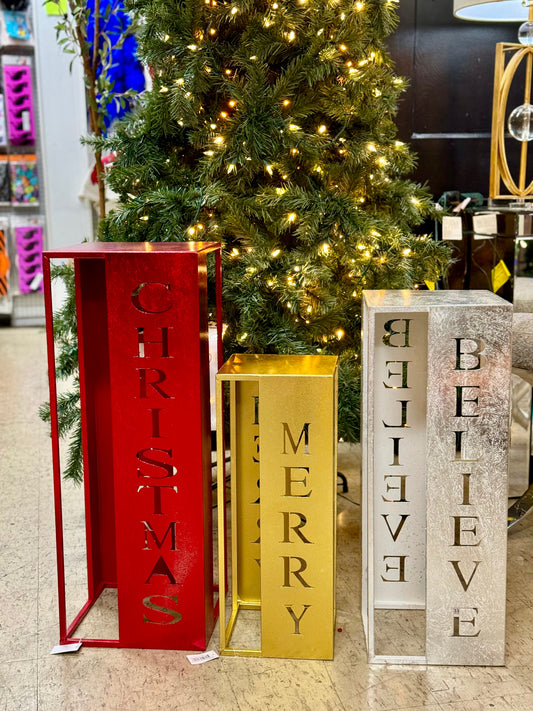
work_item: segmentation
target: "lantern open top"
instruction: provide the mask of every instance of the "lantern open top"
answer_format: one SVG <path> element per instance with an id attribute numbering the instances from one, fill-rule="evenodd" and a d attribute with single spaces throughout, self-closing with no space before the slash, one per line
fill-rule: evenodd
<path id="1" fill-rule="evenodd" d="M 370 307 L 400 308 L 418 306 L 422 309 L 426 307 L 440 307 L 453 308 L 459 306 L 469 306 L 474 304 L 488 306 L 497 304 L 501 306 L 502 298 L 486 290 L 455 290 L 437 291 L 415 290 L 365 290 L 363 295 L 366 304 Z"/>
<path id="2" fill-rule="evenodd" d="M 113 253 L 120 254 L 143 254 L 167 252 L 176 253 L 208 253 L 220 249 L 220 243 L 215 242 L 189 241 L 187 242 L 140 242 L 136 243 L 122 242 L 90 242 L 55 248 L 44 253 L 48 258 L 66 258 L 70 257 L 77 258 L 102 258 Z"/>
<path id="3" fill-rule="evenodd" d="M 233 354 L 218 372 L 218 376 L 224 380 L 241 379 L 249 375 L 255 379 L 259 377 L 287 375 L 294 376 L 323 376 L 330 377 L 334 374 L 338 361 L 337 356 L 322 356 L 318 358 L 312 355 L 303 355 L 299 356 L 271 354 L 264 355 L 246 354 Z"/>

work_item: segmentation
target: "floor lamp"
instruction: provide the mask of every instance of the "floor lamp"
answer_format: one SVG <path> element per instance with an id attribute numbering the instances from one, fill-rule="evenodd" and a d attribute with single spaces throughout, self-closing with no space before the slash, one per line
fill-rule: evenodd
<path id="1" fill-rule="evenodd" d="M 496 47 L 491 145 L 489 197 L 496 200 L 516 198 L 521 202 L 533 194 L 533 181 L 527 182 L 528 143 L 533 139 L 533 107 L 531 103 L 533 74 L 533 0 L 454 0 L 454 15 L 460 19 L 487 22 L 521 22 L 518 33 L 518 43 L 498 43 Z M 523 95 L 523 103 L 510 112 L 508 108 L 509 94 L 514 78 L 523 62 L 525 67 L 525 75 Z M 506 147 L 507 132 L 521 143 L 519 169 L 514 176 L 509 165 Z"/>

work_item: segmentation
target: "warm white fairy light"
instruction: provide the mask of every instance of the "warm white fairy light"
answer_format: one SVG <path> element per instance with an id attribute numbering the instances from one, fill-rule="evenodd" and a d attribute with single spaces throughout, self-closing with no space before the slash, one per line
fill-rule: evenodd
<path id="1" fill-rule="evenodd" d="M 233 6 L 231 10 L 231 14 L 234 15 L 238 12 L 238 8 L 235 6 Z"/>
<path id="2" fill-rule="evenodd" d="M 317 130 L 319 134 L 324 134 L 327 130 L 327 126 L 323 124 L 319 126 Z"/>
<path id="3" fill-rule="evenodd" d="M 343 329 L 340 328 L 335 331 L 335 335 L 338 340 L 340 340 L 344 337 L 345 333 Z"/>
<path id="4" fill-rule="evenodd" d="M 208 156 L 212 156 L 214 155 L 214 151 L 210 150 L 206 150 L 208 151 L 204 151 L 204 155 Z"/>
<path id="5" fill-rule="evenodd" d="M 377 150 L 376 146 L 372 143 L 368 143 L 366 147 L 369 152 L 376 152 Z"/>
<path id="6" fill-rule="evenodd" d="M 409 248 L 405 248 L 402 252 L 403 256 L 407 257 L 408 256 L 410 255 L 412 250 Z"/>
<path id="7" fill-rule="evenodd" d="M 273 169 L 272 165 L 268 164 L 266 166 L 265 164 L 265 169 L 269 174 L 271 177 L 273 174 Z"/>
<path id="8" fill-rule="evenodd" d="M 296 38 L 296 34 L 294 31 L 290 31 L 287 35 L 287 39 L 290 41 L 292 41 Z"/>
<path id="9" fill-rule="evenodd" d="M 140 219 L 144 221 L 148 221 L 149 220 L 149 216 L 148 215 L 144 215 L 143 217 L 142 215 Z"/>
<path id="10" fill-rule="evenodd" d="M 160 89 L 160 93 L 167 93 L 169 90 L 170 89 L 166 86 L 162 86 Z"/>
<path id="11" fill-rule="evenodd" d="M 236 257 L 239 255 L 239 251 L 238 249 L 234 247 L 230 253 L 231 258 L 232 257 Z"/>
<path id="12" fill-rule="evenodd" d="M 275 258 L 279 256 L 281 253 L 281 249 L 277 248 L 271 252 L 271 256 Z"/>
<path id="13" fill-rule="evenodd" d="M 187 48 L 192 51 L 196 51 L 198 48 L 196 44 L 190 44 L 192 45 L 188 45 Z"/>
<path id="14" fill-rule="evenodd" d="M 218 136 L 214 139 L 214 143 L 215 143 L 218 145 L 220 145 L 224 143 L 224 139 L 222 136 Z"/>
<path id="15" fill-rule="evenodd" d="M 297 218 L 297 214 L 293 212 L 287 215 L 287 221 L 290 223 L 294 222 Z"/>

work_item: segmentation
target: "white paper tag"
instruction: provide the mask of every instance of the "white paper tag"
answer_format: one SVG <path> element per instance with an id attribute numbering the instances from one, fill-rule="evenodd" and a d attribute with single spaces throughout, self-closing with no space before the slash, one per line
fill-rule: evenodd
<path id="1" fill-rule="evenodd" d="M 31 130 L 30 113 L 28 110 L 22 112 L 22 125 L 23 131 L 28 132 Z"/>
<path id="2" fill-rule="evenodd" d="M 42 273 L 37 273 L 30 283 L 29 287 L 31 291 L 36 291 L 40 286 L 43 279 L 44 278 Z"/>
<path id="3" fill-rule="evenodd" d="M 497 213 L 492 214 L 474 215 L 473 218 L 473 223 L 474 239 L 478 240 L 494 238 L 497 234 Z"/>
<path id="4" fill-rule="evenodd" d="M 57 654 L 77 652 L 82 646 L 82 642 L 75 642 L 77 643 L 72 643 L 61 645 L 56 645 L 49 654 Z"/>
<path id="5" fill-rule="evenodd" d="M 442 221 L 443 235 L 443 240 L 456 241 L 461 241 L 463 236 L 462 227 L 462 218 L 453 216 L 444 216 Z"/>
<path id="6" fill-rule="evenodd" d="M 210 650 L 203 653 L 198 654 L 186 655 L 190 663 L 194 665 L 201 664 L 218 658 L 219 656 L 214 650 Z"/>

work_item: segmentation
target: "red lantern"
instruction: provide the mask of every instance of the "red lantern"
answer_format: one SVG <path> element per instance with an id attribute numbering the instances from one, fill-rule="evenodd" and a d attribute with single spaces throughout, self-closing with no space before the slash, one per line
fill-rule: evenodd
<path id="1" fill-rule="evenodd" d="M 193 242 L 189 243 L 90 243 L 44 252 L 44 265 L 57 536 L 60 633 L 61 643 L 74 642 L 74 632 L 104 588 L 117 587 L 118 598 L 119 639 L 82 639 L 85 645 L 173 649 L 205 649 L 216 619 L 213 595 L 212 517 L 207 282 L 207 259 L 210 252 L 215 254 L 217 281 L 218 360 L 221 365 L 221 293 L 220 244 Z M 87 546 L 88 602 L 67 628 L 55 362 L 49 265 L 52 258 L 73 258 L 75 264 Z"/>

